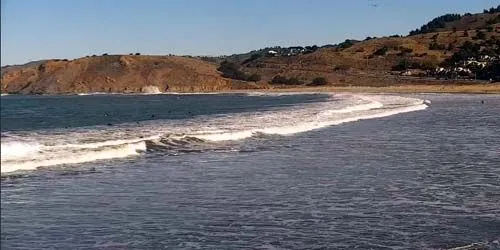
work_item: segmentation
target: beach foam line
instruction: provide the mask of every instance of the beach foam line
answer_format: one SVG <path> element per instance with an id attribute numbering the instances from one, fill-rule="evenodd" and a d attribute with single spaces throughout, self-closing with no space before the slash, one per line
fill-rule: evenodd
<path id="1" fill-rule="evenodd" d="M 40 167 L 67 164 L 73 164 L 96 161 L 97 160 L 104 160 L 109 159 L 122 158 L 140 154 L 142 152 L 146 151 L 146 146 L 145 142 L 139 142 L 137 143 L 126 144 L 113 148 L 107 148 L 97 151 L 82 152 L 78 154 L 68 155 L 60 154 L 50 155 L 43 159 L 23 161 L 6 161 L 1 163 L 1 172 L 3 173 L 21 170 L 31 170 Z"/>
<path id="2" fill-rule="evenodd" d="M 155 135 L 157 136 L 143 137 L 144 138 L 124 139 L 112 140 L 100 142 L 87 143 L 79 144 L 65 144 L 50 146 L 44 146 L 40 148 L 42 149 L 48 150 L 53 149 L 69 148 L 84 149 L 95 149 L 103 147 L 121 145 L 135 143 L 148 140 L 155 140 L 160 138 L 161 136 L 159 135 Z"/>
<path id="3" fill-rule="evenodd" d="M 279 126 L 260 129 L 254 129 L 243 131 L 216 133 L 201 135 L 196 135 L 196 137 L 204 140 L 215 141 L 219 141 L 240 140 L 252 137 L 256 134 L 260 134 L 279 135 L 286 136 L 336 125 L 363 120 L 380 118 L 413 111 L 425 110 L 428 106 L 424 104 L 414 106 L 402 107 L 372 114 L 368 114 L 351 117 L 342 119 L 326 121 L 317 121 L 301 123 L 290 126 Z M 373 106 L 366 105 L 365 107 L 380 107 L 374 104 Z"/>

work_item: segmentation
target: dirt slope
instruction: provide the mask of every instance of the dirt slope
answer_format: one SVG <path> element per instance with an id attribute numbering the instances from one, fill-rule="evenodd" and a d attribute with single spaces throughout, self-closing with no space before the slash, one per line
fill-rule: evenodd
<path id="1" fill-rule="evenodd" d="M 142 92 L 155 85 L 161 91 L 165 91 L 168 85 L 168 91 L 194 92 L 199 91 L 217 91 L 231 88 L 231 81 L 222 78 L 213 65 L 196 59 L 172 56 L 142 56 L 108 55 L 106 56 L 86 57 L 70 61 L 64 60 L 49 60 L 24 66 L 6 67 L 2 68 L 2 81 L 1 86 L 2 92 L 29 94 L 48 94 L 102 92 L 120 92 L 125 93 Z"/>
<path id="2" fill-rule="evenodd" d="M 294 56 L 262 57 L 242 65 L 242 70 L 247 72 L 261 74 L 263 83 L 268 82 L 276 75 L 291 77 L 297 77 L 306 83 L 316 76 L 322 76 L 327 78 L 332 85 L 391 85 L 406 80 L 399 77 L 394 77 L 391 71 L 403 61 L 415 62 L 426 65 L 430 68 L 434 68 L 451 56 L 467 41 L 477 44 L 484 44 L 488 41 L 495 41 L 500 40 L 500 13 L 493 14 L 477 14 L 464 16 L 460 19 L 446 24 L 445 28 L 440 29 L 436 32 L 403 37 L 385 37 L 361 41 L 347 48 L 322 48 L 313 53 Z M 478 32 L 484 33 L 485 38 L 477 38 Z M 383 48 L 387 48 L 384 53 L 376 53 Z M 412 80 L 418 82 L 417 78 Z"/>

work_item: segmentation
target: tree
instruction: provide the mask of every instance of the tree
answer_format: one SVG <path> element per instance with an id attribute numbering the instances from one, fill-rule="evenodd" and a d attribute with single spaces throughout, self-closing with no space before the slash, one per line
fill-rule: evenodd
<path id="1" fill-rule="evenodd" d="M 448 66 L 452 66 L 459 62 L 467 60 L 468 58 L 475 57 L 479 57 L 480 53 L 481 46 L 479 44 L 475 44 L 469 41 L 465 41 L 462 45 L 458 51 L 454 53 L 451 57 L 444 61 L 443 65 Z"/>
<path id="2" fill-rule="evenodd" d="M 486 38 L 486 34 L 484 32 L 480 31 L 476 33 L 476 37 L 479 39 L 484 40 Z"/>
<path id="3" fill-rule="evenodd" d="M 419 29 L 414 30 L 409 33 L 410 36 L 419 34 L 435 32 L 436 30 L 441 28 L 445 28 L 446 23 L 458 20 L 462 17 L 460 14 L 447 14 L 435 18 L 426 24 L 424 25 Z"/>
<path id="4" fill-rule="evenodd" d="M 229 78 L 237 80 L 247 80 L 248 76 L 243 72 L 239 69 L 239 66 L 231 62 L 225 61 L 223 61 L 217 69 L 218 71 L 222 72 L 223 77 Z"/>
<path id="5" fill-rule="evenodd" d="M 445 49 L 445 45 L 439 44 L 435 42 L 431 43 L 429 46 L 429 50 L 443 50 Z"/>
<path id="6" fill-rule="evenodd" d="M 383 47 L 377 50 L 373 53 L 373 55 L 378 56 L 382 56 L 386 54 L 389 49 L 387 46 L 383 46 Z"/>
<path id="7" fill-rule="evenodd" d="M 312 80 L 312 82 L 308 85 L 313 86 L 320 86 L 327 85 L 328 83 L 326 79 L 327 78 L 321 77 L 317 77 Z"/>
<path id="8" fill-rule="evenodd" d="M 261 80 L 261 76 L 258 74 L 254 73 L 250 75 L 247 79 L 248 81 L 257 82 Z"/>
<path id="9" fill-rule="evenodd" d="M 294 85 L 300 85 L 304 83 L 299 79 L 295 77 L 287 78 L 283 76 L 277 75 L 271 80 L 271 84 L 277 84 Z"/>
<path id="10" fill-rule="evenodd" d="M 499 12 L 500 12 L 500 6 L 499 4 L 496 8 L 494 7 L 493 7 L 488 10 L 489 9 L 484 9 L 483 12 L 485 14 L 493 14 Z"/>
<path id="11" fill-rule="evenodd" d="M 276 77 L 275 75 L 271 81 L 271 84 L 285 84 L 289 81 L 288 80 L 286 77 L 278 75 L 276 75 Z"/>
<path id="12" fill-rule="evenodd" d="M 338 43 L 338 48 L 343 49 L 344 49 L 348 48 L 352 46 L 359 41 L 356 40 L 348 39 L 345 40 L 345 41 L 339 44 Z"/>
<path id="13" fill-rule="evenodd" d="M 241 65 L 243 65 L 253 61 L 261 57 L 263 55 L 259 53 L 257 54 L 253 54 L 250 56 L 251 57 L 247 59 L 242 62 Z"/>
<path id="14" fill-rule="evenodd" d="M 404 47 L 401 47 L 399 48 L 401 52 L 405 54 L 409 54 L 413 52 L 413 49 Z"/>
<path id="15" fill-rule="evenodd" d="M 437 67 L 437 63 L 433 61 L 427 60 L 423 61 L 418 65 L 419 70 L 420 69 L 425 70 L 432 70 L 436 68 Z"/>
<path id="16" fill-rule="evenodd" d="M 303 82 L 299 80 L 299 79 L 295 77 L 292 77 L 288 79 L 287 84 L 290 85 L 299 85 L 303 84 Z"/>
<path id="17" fill-rule="evenodd" d="M 403 59 L 399 61 L 398 64 L 392 67 L 392 70 L 401 71 L 411 68 L 410 67 L 411 62 L 407 59 Z"/>

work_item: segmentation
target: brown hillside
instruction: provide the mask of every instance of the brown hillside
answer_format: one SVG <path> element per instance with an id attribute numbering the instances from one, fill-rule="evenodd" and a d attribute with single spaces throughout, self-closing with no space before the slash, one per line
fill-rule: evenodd
<path id="1" fill-rule="evenodd" d="M 396 77 L 392 71 L 394 67 L 403 61 L 415 62 L 430 68 L 434 68 L 451 56 L 467 41 L 480 44 L 488 40 L 500 40 L 500 13 L 493 14 L 477 14 L 463 17 L 459 20 L 447 23 L 446 27 L 438 32 L 421 34 L 404 37 L 387 37 L 368 40 L 357 43 L 345 49 L 337 48 L 322 48 L 313 53 L 294 56 L 262 57 L 244 65 L 243 71 L 262 74 L 262 82 L 267 82 L 277 75 L 289 77 L 297 77 L 307 83 L 315 77 L 320 76 L 326 77 L 331 84 L 340 86 L 351 85 L 390 85 L 409 80 Z M 484 39 L 476 38 L 478 30 L 486 35 Z M 380 55 L 375 52 L 385 47 L 387 51 Z M 432 49 L 432 44 L 440 46 Z M 411 81 L 419 82 L 416 78 Z"/>
<path id="2" fill-rule="evenodd" d="M 147 86 L 157 86 L 160 91 L 164 91 L 168 85 L 170 91 L 217 91 L 231 88 L 231 81 L 221 78 L 214 66 L 197 59 L 172 56 L 140 56 L 110 55 L 108 56 L 86 57 L 70 61 L 64 60 L 50 60 L 21 67 L 7 67 L 2 69 L 2 92 L 30 94 L 47 93 L 72 93 L 101 92 L 122 92 L 126 93 L 143 92 Z"/>

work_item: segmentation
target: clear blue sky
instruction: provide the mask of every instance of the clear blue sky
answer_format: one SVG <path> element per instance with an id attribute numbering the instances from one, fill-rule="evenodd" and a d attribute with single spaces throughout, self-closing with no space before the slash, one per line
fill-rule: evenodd
<path id="1" fill-rule="evenodd" d="M 484 9 L 500 4 L 500 0 L 235 0 L 1 0 L 1 64 L 20 64 L 35 60 L 51 58 L 66 58 L 71 59 L 94 54 L 127 54 L 133 52 L 139 52 L 143 54 L 164 54 L 217 55 L 239 53 L 268 46 L 319 45 L 338 43 L 348 38 L 360 39 L 370 36 L 381 36 L 395 34 L 407 34 L 409 30 L 417 28 L 431 19 L 442 14 L 451 13 L 480 12 Z M 379 7 L 374 7 L 372 3 L 377 3 Z"/>

